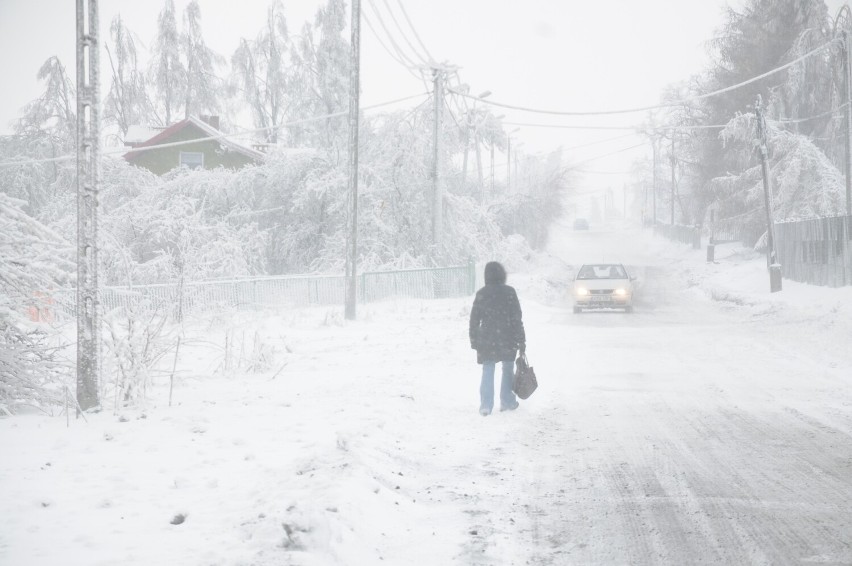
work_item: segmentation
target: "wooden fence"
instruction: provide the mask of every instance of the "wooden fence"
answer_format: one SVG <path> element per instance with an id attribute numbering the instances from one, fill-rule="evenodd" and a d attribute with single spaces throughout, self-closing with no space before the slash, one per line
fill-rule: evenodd
<path id="1" fill-rule="evenodd" d="M 783 277 L 805 283 L 834 287 L 852 285 L 852 216 L 840 216 L 799 221 L 775 223 L 775 235 L 778 260 L 782 267 Z"/>

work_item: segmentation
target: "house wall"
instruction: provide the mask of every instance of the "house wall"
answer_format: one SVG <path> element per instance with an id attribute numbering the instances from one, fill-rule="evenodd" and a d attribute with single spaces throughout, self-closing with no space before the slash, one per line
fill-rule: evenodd
<path id="1" fill-rule="evenodd" d="M 179 166 L 180 152 L 202 152 L 204 156 L 204 169 L 213 169 L 220 166 L 231 169 L 237 169 L 254 162 L 251 158 L 237 152 L 223 148 L 214 140 L 207 140 L 181 146 L 150 150 L 140 153 L 129 160 L 132 164 L 148 169 L 156 174 L 161 175 Z M 170 143 L 190 140 L 209 136 L 191 123 L 179 131 L 158 143 Z"/>

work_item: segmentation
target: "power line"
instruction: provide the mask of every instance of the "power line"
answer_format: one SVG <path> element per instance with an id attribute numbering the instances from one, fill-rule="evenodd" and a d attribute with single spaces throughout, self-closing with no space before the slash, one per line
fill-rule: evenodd
<path id="1" fill-rule="evenodd" d="M 794 60 L 767 72 L 731 86 L 707 93 L 693 96 L 663 104 L 632 108 L 601 111 L 563 111 L 539 109 L 497 102 L 489 99 L 483 99 L 482 103 L 509 109 L 542 114 L 573 116 L 590 116 L 611 115 L 632 113 L 685 106 L 689 103 L 717 96 L 743 87 L 784 70 L 822 51 L 836 43 L 840 39 L 834 39 Z M 476 98 L 471 95 L 456 91 L 452 91 L 462 96 Z"/>
<path id="2" fill-rule="evenodd" d="M 623 171 L 598 171 L 588 170 L 574 169 L 575 172 L 584 174 L 607 175 L 630 175 L 634 173 L 630 171 L 621 172 Z"/>
<path id="3" fill-rule="evenodd" d="M 228 139 L 259 133 L 264 133 L 270 130 L 324 120 L 348 115 L 348 110 L 334 113 L 286 122 L 279 125 L 261 128 L 235 133 L 224 133 L 220 135 L 168 143 L 143 146 L 127 149 L 114 150 L 102 152 L 103 155 L 110 155 L 143 152 L 158 149 L 183 146 L 205 141 Z M 25 165 L 52 162 L 72 160 L 76 159 L 76 155 L 70 155 L 52 158 L 0 162 L 0 167 Z M 360 108 L 362 112 L 425 96 L 430 93 L 420 93 L 418 94 Z"/>
<path id="4" fill-rule="evenodd" d="M 407 71 L 418 79 L 423 78 L 414 73 L 415 66 L 410 65 L 397 55 L 387 46 L 369 18 L 366 10 L 362 10 L 362 15 L 368 27 L 381 46 L 392 59 L 406 69 Z"/>
<path id="5" fill-rule="evenodd" d="M 608 126 L 586 125 L 567 125 L 518 122 L 503 122 L 504 125 L 526 127 L 545 128 L 579 130 L 592 130 L 641 131 L 699 130 L 706 129 L 723 129 L 728 126 L 726 124 L 708 125 L 680 126 L 673 126 L 671 125 L 647 127 L 643 126 Z"/>
<path id="6" fill-rule="evenodd" d="M 397 43 L 384 21 L 381 14 L 375 6 L 372 0 L 369 0 L 370 9 L 375 16 L 380 26 L 384 31 L 387 38 L 399 58 L 406 62 L 406 66 L 412 69 L 419 69 L 419 64 L 415 61 L 404 52 Z"/>
<path id="7" fill-rule="evenodd" d="M 413 33 L 415 38 L 426 54 L 428 59 L 430 63 L 435 61 L 434 57 L 431 54 L 420 37 L 412 23 L 406 11 L 404 6 L 400 0 L 397 0 L 398 5 L 399 5 L 403 15 Z"/>
<path id="8" fill-rule="evenodd" d="M 562 151 L 571 151 L 573 150 L 609 142 L 634 136 L 641 135 L 640 133 L 636 132 L 625 134 L 600 140 L 595 141 L 573 146 L 566 148 L 561 148 Z"/>
<path id="9" fill-rule="evenodd" d="M 647 144 L 647 142 L 643 142 L 638 144 L 596 156 L 586 159 L 566 168 L 565 171 L 575 171 L 581 166 L 593 161 L 635 149 L 643 146 Z"/>
<path id="10" fill-rule="evenodd" d="M 848 106 L 848 103 L 844 103 L 838 107 L 822 113 L 812 116 L 804 118 L 796 119 L 785 119 L 773 120 L 776 122 L 788 124 L 800 123 L 821 118 L 838 112 Z"/>
<path id="11" fill-rule="evenodd" d="M 429 65 L 429 61 L 421 54 L 413 44 L 406 33 L 400 25 L 396 17 L 387 0 L 382 0 L 390 16 L 393 23 L 399 31 L 407 44 L 418 59 L 427 66 Z"/>
<path id="12" fill-rule="evenodd" d="M 592 130 L 624 130 L 649 131 L 683 131 L 717 129 L 721 130 L 727 127 L 727 124 L 698 125 L 678 125 L 642 126 L 608 126 L 586 125 L 570 125 L 520 122 L 503 122 L 504 125 L 527 127 L 561 129 Z M 800 123 L 821 118 L 838 112 L 844 109 L 848 105 L 845 103 L 833 109 L 810 117 L 795 119 L 786 119 L 772 120 L 775 122 L 787 124 L 790 123 Z"/>

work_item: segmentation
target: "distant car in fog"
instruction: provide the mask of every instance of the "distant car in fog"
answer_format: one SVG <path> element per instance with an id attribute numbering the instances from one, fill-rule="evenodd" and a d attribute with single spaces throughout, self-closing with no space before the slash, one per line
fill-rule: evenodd
<path id="1" fill-rule="evenodd" d="M 576 230 L 589 230 L 589 225 L 588 221 L 584 218 L 578 218 L 574 220 L 573 229 Z"/>
<path id="2" fill-rule="evenodd" d="M 573 283 L 574 313 L 580 313 L 583 309 L 617 308 L 629 313 L 633 311 L 634 280 L 622 264 L 584 264 L 578 271 Z"/>

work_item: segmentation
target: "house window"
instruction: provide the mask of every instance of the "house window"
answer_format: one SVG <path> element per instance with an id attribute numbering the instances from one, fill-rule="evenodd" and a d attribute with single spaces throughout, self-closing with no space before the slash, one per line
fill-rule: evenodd
<path id="1" fill-rule="evenodd" d="M 185 166 L 191 169 L 203 168 L 204 164 L 204 154 L 201 152 L 185 152 L 181 151 L 179 157 L 181 166 Z"/>

